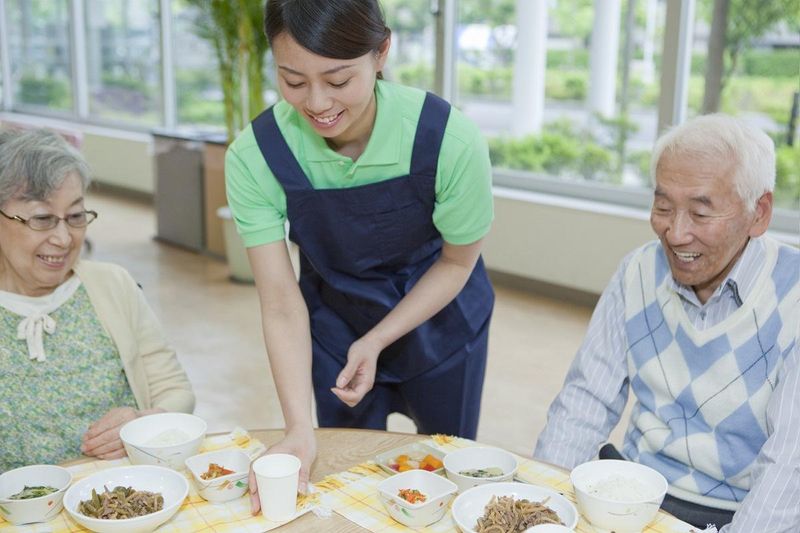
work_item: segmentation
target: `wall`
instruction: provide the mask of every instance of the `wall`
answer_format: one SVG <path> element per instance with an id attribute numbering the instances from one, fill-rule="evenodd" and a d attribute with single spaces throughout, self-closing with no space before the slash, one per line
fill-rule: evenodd
<path id="1" fill-rule="evenodd" d="M 91 166 L 95 181 L 105 184 L 127 189 L 142 193 L 153 194 L 155 190 L 155 182 L 153 160 L 153 149 L 152 136 L 145 134 L 130 136 L 125 136 L 102 134 L 87 132 L 84 136 L 82 150 Z"/>
<path id="2" fill-rule="evenodd" d="M 654 237 L 649 224 L 647 212 L 575 199 L 554 197 L 541 194 L 499 188 L 495 188 L 495 220 L 484 247 L 484 258 L 488 268 L 504 273 L 596 294 L 601 292 L 625 254 Z"/>

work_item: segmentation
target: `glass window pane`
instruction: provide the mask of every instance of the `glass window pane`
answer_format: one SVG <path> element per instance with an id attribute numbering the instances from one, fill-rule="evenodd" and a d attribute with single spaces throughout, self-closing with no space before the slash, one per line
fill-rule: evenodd
<path id="1" fill-rule="evenodd" d="M 172 5 L 173 35 L 173 60 L 176 89 L 178 124 L 183 125 L 216 126 L 221 128 L 225 127 L 223 96 L 219 74 L 218 64 L 214 50 L 207 39 L 201 38 L 197 34 L 203 34 L 204 19 L 200 9 L 185 0 L 173 0 Z M 182 52 L 191 49 L 191 54 Z"/>
<path id="2" fill-rule="evenodd" d="M 777 172 L 774 198 L 776 207 L 800 210 L 800 122 L 795 102 L 798 97 L 798 74 L 800 70 L 800 22 L 788 7 L 791 1 L 777 1 L 773 3 L 738 3 L 729 10 L 724 49 L 721 54 L 713 52 L 711 33 L 713 6 L 712 0 L 701 0 L 697 4 L 692 65 L 688 98 L 690 115 L 718 111 L 744 117 L 768 133 L 775 140 L 777 156 Z M 716 70 L 710 67 L 715 58 L 721 66 L 718 70 L 723 75 L 714 77 L 710 73 Z"/>
<path id="3" fill-rule="evenodd" d="M 90 116 L 106 120 L 153 125 L 160 123 L 161 72 L 160 67 L 160 26 L 157 0 L 87 0 L 86 5 L 86 42 Z"/>
<path id="4" fill-rule="evenodd" d="M 664 3 L 657 0 L 614 0 L 603 4 L 603 11 L 595 10 L 595 0 L 560 0 L 548 2 L 528 2 L 524 0 L 459 0 L 458 26 L 457 105 L 478 124 L 489 140 L 494 167 L 527 172 L 529 177 L 579 183 L 591 182 L 640 188 L 648 185 L 648 154 L 656 135 L 659 77 L 656 69 L 663 33 Z M 602 66 L 593 79 L 590 57 L 599 57 Z M 632 19 L 626 17 L 629 4 L 634 6 Z M 540 73 L 535 68 L 537 62 L 545 64 Z M 539 24 L 542 16 L 547 24 Z"/>
<path id="5" fill-rule="evenodd" d="M 434 85 L 435 51 L 435 30 L 434 19 L 430 12 L 431 0 L 383 0 L 382 3 L 388 27 L 392 30 L 392 43 L 384 75 L 385 79 L 431 91 Z"/>
<path id="6" fill-rule="evenodd" d="M 23 108 L 35 107 L 40 110 L 62 112 L 72 110 L 73 100 L 71 81 L 71 57 L 68 0 L 7 0 L 7 22 L 11 77 L 9 90 L 13 90 L 16 106 Z"/>

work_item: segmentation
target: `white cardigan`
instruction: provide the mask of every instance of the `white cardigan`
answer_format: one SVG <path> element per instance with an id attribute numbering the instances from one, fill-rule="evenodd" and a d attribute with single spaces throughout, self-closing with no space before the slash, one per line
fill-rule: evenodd
<path id="1" fill-rule="evenodd" d="M 167 411 L 191 413 L 194 407 L 195 399 L 189 380 L 177 359 L 175 351 L 168 345 L 158 321 L 145 299 L 142 291 L 128 272 L 120 266 L 108 263 L 80 260 L 73 269 L 81 280 L 102 325 L 117 347 L 127 377 L 139 409 L 162 408 Z"/>

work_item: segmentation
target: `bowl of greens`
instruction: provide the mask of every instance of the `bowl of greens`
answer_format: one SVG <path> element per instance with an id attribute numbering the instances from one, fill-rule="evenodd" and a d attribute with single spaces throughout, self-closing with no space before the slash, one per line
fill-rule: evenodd
<path id="1" fill-rule="evenodd" d="M 31 465 L 10 470 L 0 475 L 0 515 L 9 522 L 16 525 L 50 521 L 57 516 L 63 507 L 63 497 L 72 480 L 71 474 L 64 468 L 53 465 Z"/>

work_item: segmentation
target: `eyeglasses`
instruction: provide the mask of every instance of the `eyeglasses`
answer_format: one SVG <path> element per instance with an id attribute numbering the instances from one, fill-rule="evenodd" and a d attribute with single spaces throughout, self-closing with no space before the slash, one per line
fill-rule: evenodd
<path id="1" fill-rule="evenodd" d="M 24 224 L 33 230 L 38 231 L 45 231 L 53 229 L 58 225 L 59 221 L 63 220 L 67 225 L 73 228 L 83 228 L 87 226 L 98 217 L 98 213 L 91 210 L 86 210 L 69 214 L 64 217 L 60 217 L 54 214 L 44 215 L 36 215 L 27 219 L 17 216 L 11 216 L 0 210 L 0 214 L 8 219 L 17 221 Z"/>

